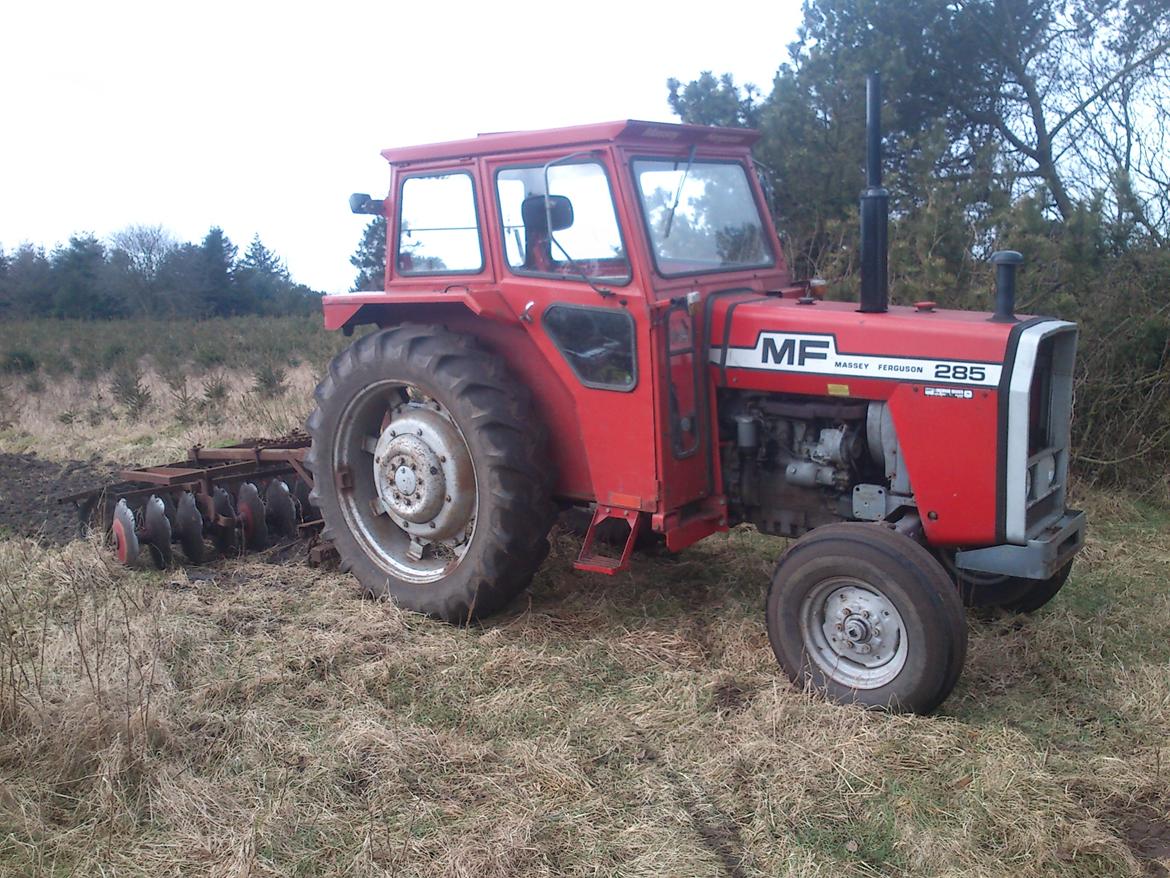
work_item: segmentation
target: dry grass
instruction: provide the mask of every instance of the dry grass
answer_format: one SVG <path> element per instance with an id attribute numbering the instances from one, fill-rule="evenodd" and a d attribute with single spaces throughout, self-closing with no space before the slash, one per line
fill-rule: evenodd
<path id="1" fill-rule="evenodd" d="M 461 631 L 358 598 L 348 577 L 292 565 L 232 561 L 189 575 L 125 571 L 90 542 L 49 550 L 19 539 L 0 542 L 0 696 L 0 871 L 10 874 L 357 875 L 1140 875 L 1143 867 L 1126 844 L 1130 816 L 1166 807 L 1170 687 L 1164 631 L 1170 623 L 1170 599 L 1162 592 L 1170 548 L 1163 512 L 1090 497 L 1099 526 L 1081 568 L 1051 611 L 1022 622 L 975 623 L 969 672 L 940 717 L 892 717 L 834 706 L 791 690 L 777 677 L 759 611 L 774 542 L 742 530 L 671 559 L 647 559 L 613 582 L 569 572 L 576 541 L 561 534 L 529 597 L 492 625 Z"/>
<path id="2" fill-rule="evenodd" d="M 146 362 L 133 373 L 147 401 L 140 410 L 131 411 L 119 396 L 114 377 L 86 381 L 72 376 L 58 377 L 35 394 L 17 393 L 7 413 L 8 426 L 0 431 L 0 452 L 36 452 L 39 456 L 59 460 L 96 458 L 127 464 L 147 465 L 183 458 L 194 443 L 207 445 L 259 435 L 279 436 L 300 428 L 311 409 L 312 395 L 324 367 L 305 363 L 286 370 L 278 393 L 257 386 L 254 374 L 245 370 L 220 368 L 181 379 L 165 377 Z"/>
<path id="3" fill-rule="evenodd" d="M 1049 610 L 1025 620 L 972 620 L 970 659 L 959 688 L 936 718 L 892 717 L 833 705 L 789 689 L 770 655 L 762 617 L 763 589 L 780 544 L 743 528 L 672 558 L 639 558 L 630 572 L 613 580 L 571 572 L 578 541 L 560 532 L 531 592 L 492 624 L 462 631 L 359 598 L 348 576 L 250 559 L 164 574 L 121 569 L 92 541 L 48 549 L 22 539 L 0 539 L 0 875 L 652 876 L 1136 876 L 1163 872 L 1134 833 L 1137 820 L 1167 830 L 1170 715 L 1170 515 L 1163 504 L 1091 493 L 1081 498 L 1093 518 L 1091 539 L 1071 581 Z M 177 426 L 161 403 L 140 424 L 117 420 L 91 431 L 39 416 L 20 396 L 20 430 L 62 457 L 165 459 L 191 442 L 269 431 L 256 393 L 233 402 L 221 422 Z M 288 371 L 289 392 L 269 402 L 301 415 L 313 369 L 306 364 Z M 161 402 L 166 383 L 147 369 L 143 383 Z M 42 393 L 80 394 L 64 382 Z"/>

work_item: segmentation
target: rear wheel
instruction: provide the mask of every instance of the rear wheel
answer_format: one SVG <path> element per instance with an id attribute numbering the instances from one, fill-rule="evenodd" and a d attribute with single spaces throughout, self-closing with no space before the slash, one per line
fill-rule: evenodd
<path id="1" fill-rule="evenodd" d="M 527 586 L 547 552 L 546 536 L 553 518 L 542 438 L 528 394 L 497 358 L 477 347 L 473 340 L 433 326 L 406 325 L 367 335 L 337 356 L 316 392 L 317 407 L 307 422 L 313 445 L 306 461 L 314 475 L 313 504 L 319 508 L 343 568 L 351 571 L 372 596 L 388 596 L 404 607 L 452 622 L 466 622 L 496 611 Z"/>
<path id="2" fill-rule="evenodd" d="M 957 593 L 941 565 L 914 540 L 879 525 L 844 523 L 819 527 L 796 542 L 777 565 L 767 599 L 767 621 L 770 640 L 779 663 L 797 686 L 808 686 L 842 702 L 920 713 L 932 711 L 949 695 L 959 677 L 965 658 L 967 638 L 966 620 Z"/>

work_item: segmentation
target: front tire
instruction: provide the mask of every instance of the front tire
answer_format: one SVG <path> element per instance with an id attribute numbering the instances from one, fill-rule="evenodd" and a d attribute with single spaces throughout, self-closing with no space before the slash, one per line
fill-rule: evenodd
<path id="1" fill-rule="evenodd" d="M 966 654 L 967 628 L 962 604 L 945 570 L 920 544 L 878 524 L 842 523 L 819 527 L 793 544 L 775 568 L 766 607 L 769 638 L 779 663 L 797 687 L 807 686 L 839 702 L 924 714 L 934 710 L 951 692 L 960 675 Z"/>
<path id="2" fill-rule="evenodd" d="M 392 598 L 398 605 L 453 623 L 467 623 L 499 610 L 528 585 L 548 550 L 546 538 L 553 516 L 541 429 L 526 390 L 507 370 L 499 358 L 479 348 L 473 339 L 434 326 L 404 325 L 366 335 L 337 356 L 315 392 L 317 407 L 306 423 L 313 443 L 305 462 L 315 477 L 311 501 L 322 513 L 325 537 L 333 542 L 344 570 L 352 572 L 370 596 Z"/>
<path id="3" fill-rule="evenodd" d="M 1038 580 L 1006 575 L 985 574 L 959 569 L 954 565 L 954 550 L 938 550 L 936 554 L 958 589 L 965 607 L 976 609 L 994 608 L 1010 613 L 1028 614 L 1037 611 L 1051 601 L 1063 587 L 1069 577 L 1073 561 L 1068 562 L 1047 579 Z"/>

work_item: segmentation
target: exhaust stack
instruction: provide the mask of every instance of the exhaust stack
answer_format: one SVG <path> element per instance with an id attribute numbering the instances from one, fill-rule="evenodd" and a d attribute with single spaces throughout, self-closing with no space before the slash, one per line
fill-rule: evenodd
<path id="1" fill-rule="evenodd" d="M 861 274 L 860 311 L 864 313 L 879 313 L 888 311 L 888 191 L 882 187 L 881 156 L 881 112 L 880 75 L 874 71 L 867 78 L 866 94 L 867 188 L 861 193 L 860 204 L 861 232 Z"/>
<path id="2" fill-rule="evenodd" d="M 994 252 L 989 260 L 996 266 L 996 299 L 994 315 L 989 320 L 995 322 L 1019 322 L 1014 313 L 1015 302 L 1016 272 L 1017 268 L 1023 261 L 1023 256 L 1019 252 L 1008 250 Z"/>

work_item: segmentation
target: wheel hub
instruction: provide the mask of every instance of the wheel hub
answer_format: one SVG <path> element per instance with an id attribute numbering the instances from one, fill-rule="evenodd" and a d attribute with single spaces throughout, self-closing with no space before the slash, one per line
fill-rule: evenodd
<path id="1" fill-rule="evenodd" d="M 403 464 L 398 469 L 395 474 L 395 488 L 404 494 L 410 494 L 414 493 L 418 485 L 418 480 L 415 474 L 414 470 Z"/>
<path id="2" fill-rule="evenodd" d="M 907 651 L 902 619 L 894 603 L 871 585 L 849 578 L 837 578 L 823 582 L 806 600 L 801 611 L 803 634 L 810 655 L 828 676 L 842 684 L 861 689 L 879 688 L 897 676 L 905 662 Z"/>
<path id="3" fill-rule="evenodd" d="M 826 607 L 826 618 L 824 629 L 833 652 L 872 668 L 890 659 L 893 653 L 892 649 L 885 649 L 891 639 L 883 634 L 881 622 L 891 617 L 892 606 L 882 595 L 861 588 L 846 586 L 835 591 L 829 596 Z"/>
<path id="4" fill-rule="evenodd" d="M 475 496 L 474 473 L 465 443 L 452 422 L 435 405 L 411 404 L 396 407 L 390 422 L 383 430 L 374 451 L 374 477 L 380 506 L 415 540 L 459 540 L 472 517 Z"/>

